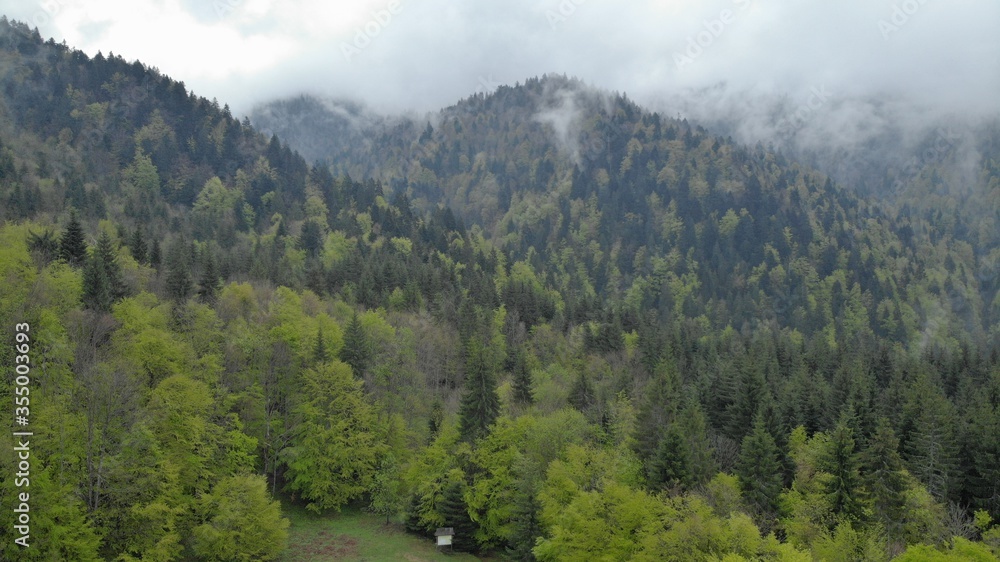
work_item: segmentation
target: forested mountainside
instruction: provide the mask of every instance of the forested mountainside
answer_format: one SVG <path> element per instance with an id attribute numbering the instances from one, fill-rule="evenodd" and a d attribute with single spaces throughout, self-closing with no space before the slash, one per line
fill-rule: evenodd
<path id="1" fill-rule="evenodd" d="M 348 143 L 331 157 L 336 168 L 356 176 L 379 177 L 411 197 L 419 207 L 447 204 L 469 223 L 480 225 L 491 241 L 532 266 L 564 295 L 571 319 L 592 319 L 606 301 L 626 328 L 636 325 L 636 311 L 658 311 L 659 319 L 691 318 L 714 330 L 772 321 L 810 335 L 822 332 L 843 336 L 842 309 L 854 309 L 866 317 L 862 330 L 914 346 L 985 340 L 997 316 L 997 255 L 995 200 L 975 197 L 976 216 L 956 212 L 952 193 L 950 207 L 905 204 L 898 209 L 834 184 L 827 177 L 758 148 L 753 150 L 710 135 L 694 125 L 642 110 L 625 97 L 592 91 L 576 80 L 551 76 L 469 98 L 433 117 L 434 123 L 401 119 L 368 129 L 367 141 Z M 912 178 L 902 177 L 914 199 L 934 173 L 911 169 Z M 978 176 L 989 185 L 991 159 L 988 152 L 976 166 Z M 939 161 L 960 147 L 943 145 Z M 327 112 L 316 105 L 306 111 Z"/>
<path id="2" fill-rule="evenodd" d="M 455 549 L 517 560 L 925 560 L 996 559 L 1000 548 L 1000 375 L 991 280 L 982 274 L 987 249 L 947 237 L 923 239 L 907 218 L 775 155 L 717 138 L 690 124 L 645 112 L 624 98 L 591 93 L 569 79 L 547 78 L 467 99 L 428 123 L 391 122 L 364 148 L 337 141 L 328 165 L 310 165 L 276 136 L 270 139 L 156 70 L 110 55 L 89 57 L 5 19 L 0 20 L 0 202 L 0 315 L 7 320 L 0 393 L 30 436 L 30 475 L 19 477 L 18 436 L 0 436 L 0 495 L 12 507 L 30 492 L 30 531 L 3 525 L 2 558 L 14 560 L 268 560 L 280 557 L 289 533 L 278 498 L 321 512 L 359 505 L 429 537 L 439 526 L 456 529 Z"/>

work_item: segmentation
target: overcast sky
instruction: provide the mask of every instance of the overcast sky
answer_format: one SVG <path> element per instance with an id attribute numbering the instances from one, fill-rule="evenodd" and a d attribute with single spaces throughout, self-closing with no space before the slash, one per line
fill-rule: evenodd
<path id="1" fill-rule="evenodd" d="M 255 103 L 302 92 L 362 99 L 380 110 L 434 110 L 473 93 L 549 72 L 567 73 L 598 87 L 624 92 L 638 101 L 655 106 L 679 92 L 725 83 L 729 103 L 745 92 L 778 92 L 807 104 L 818 91 L 844 96 L 904 97 L 927 106 L 994 113 L 1000 110 L 1000 3 L 995 0 L 647 0 L 626 2 L 607 0 L 283 0 L 0 0 L 0 11 L 89 54 L 113 52 L 129 60 L 138 59 L 187 84 L 196 93 L 229 104 L 236 115 L 246 114 Z"/>

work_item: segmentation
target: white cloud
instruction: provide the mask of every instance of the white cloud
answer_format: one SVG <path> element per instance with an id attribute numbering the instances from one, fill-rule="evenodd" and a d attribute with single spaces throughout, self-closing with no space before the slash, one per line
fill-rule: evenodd
<path id="1" fill-rule="evenodd" d="M 779 92 L 794 96 L 822 84 L 841 95 L 905 97 L 920 103 L 983 112 L 998 112 L 1000 34 L 995 33 L 1000 4 L 992 0 L 843 0 L 833 3 L 798 0 L 651 0 L 620 3 L 609 0 L 484 0 L 473 3 L 456 0 L 401 0 L 396 14 L 384 19 L 390 1 L 258 0 L 53 0 L 32 4 L 17 0 L 0 0 L 0 10 L 12 18 L 41 23 L 41 31 L 91 54 L 108 51 L 158 67 L 202 95 L 228 102 L 237 113 L 248 111 L 255 101 L 302 92 L 362 98 L 383 109 L 432 110 L 475 92 L 485 77 L 508 84 L 548 72 L 567 73 L 603 88 L 626 92 L 638 101 L 660 106 L 680 93 L 725 82 L 737 104 L 741 92 Z M 679 69 L 674 57 L 700 36 L 704 45 L 691 64 Z M 342 52 L 365 28 L 376 32 L 349 61 Z M 911 13 L 885 38 L 879 22 L 892 20 L 896 7 Z M 732 13 L 720 29 L 724 9 Z"/>

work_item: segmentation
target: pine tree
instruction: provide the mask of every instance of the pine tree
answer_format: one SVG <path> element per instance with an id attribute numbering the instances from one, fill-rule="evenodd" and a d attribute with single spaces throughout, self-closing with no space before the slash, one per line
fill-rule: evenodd
<path id="1" fill-rule="evenodd" d="M 899 442 L 887 419 L 881 417 L 874 433 L 870 438 L 868 448 L 863 455 L 864 481 L 871 496 L 875 518 L 882 523 L 891 541 L 900 536 L 905 506 L 904 494 L 907 486 L 903 469 L 903 463 L 898 451 Z"/>
<path id="2" fill-rule="evenodd" d="M 125 284 L 122 277 L 121 267 L 117 259 L 117 249 L 110 237 L 107 233 L 102 232 L 98 240 L 95 250 L 95 256 L 104 270 L 112 301 L 113 302 L 125 297 L 127 292 Z"/>
<path id="3" fill-rule="evenodd" d="M 322 325 L 318 327 L 316 341 L 314 348 L 314 358 L 317 363 L 323 363 L 327 361 L 329 357 L 326 348 L 325 339 L 324 341 Z"/>
<path id="4" fill-rule="evenodd" d="M 673 489 L 690 482 L 691 476 L 688 468 L 690 461 L 686 440 L 675 424 L 671 424 L 662 437 L 655 456 L 649 461 L 648 478 L 650 487 L 654 489 Z"/>
<path id="5" fill-rule="evenodd" d="M 490 427 L 499 415 L 500 403 L 496 388 L 495 365 L 492 365 L 486 349 L 478 338 L 472 338 L 467 346 L 467 351 L 465 389 L 461 399 L 459 414 L 460 433 L 463 440 L 474 441 L 486 435 Z"/>
<path id="6" fill-rule="evenodd" d="M 455 551 L 464 552 L 472 552 L 476 550 L 476 543 L 474 537 L 477 527 L 469 515 L 467 506 L 463 498 L 465 485 L 461 480 L 453 479 L 444 487 L 440 501 L 437 507 L 439 513 L 444 521 L 442 526 L 454 528 L 454 535 L 452 541 L 452 546 Z"/>
<path id="7" fill-rule="evenodd" d="M 837 424 L 830 434 L 829 447 L 821 459 L 820 468 L 832 476 L 825 486 L 826 494 L 834 513 L 851 521 L 860 521 L 864 515 L 864 498 L 859 469 L 860 465 L 859 455 L 855 451 L 854 433 L 851 427 L 853 421 L 853 413 L 849 408 L 841 416 Z"/>
<path id="8" fill-rule="evenodd" d="M 513 358 L 512 380 L 513 386 L 513 398 L 516 403 L 523 405 L 530 405 L 534 400 L 532 388 L 532 376 L 523 350 L 519 348 L 515 350 Z"/>
<path id="9" fill-rule="evenodd" d="M 707 483 L 716 473 L 717 469 L 707 432 L 707 422 L 698 400 L 690 400 L 687 406 L 681 411 L 676 423 L 680 434 L 685 439 L 687 458 L 687 470 L 688 480 L 681 483 L 689 490 Z"/>
<path id="10" fill-rule="evenodd" d="M 99 256 L 95 252 L 87 261 L 83 277 L 83 287 L 82 302 L 85 308 L 101 312 L 110 312 L 113 300 L 110 285 L 105 268 Z"/>
<path id="11" fill-rule="evenodd" d="M 344 342 L 339 354 L 339 359 L 351 366 L 355 376 L 362 379 L 369 368 L 372 357 L 371 348 L 358 314 L 355 312 L 344 333 Z"/>
<path id="12" fill-rule="evenodd" d="M 584 369 L 579 368 L 576 380 L 570 390 L 568 401 L 572 406 L 581 412 L 587 413 L 595 402 L 595 395 L 594 390 Z"/>
<path id="13" fill-rule="evenodd" d="M 954 418 L 951 405 L 947 398 L 939 394 L 934 393 L 926 395 L 922 402 L 920 412 L 915 423 L 912 436 L 907 446 L 909 469 L 937 499 L 947 499 L 951 490 L 956 470 L 957 461 L 956 442 L 954 436 Z"/>
<path id="14" fill-rule="evenodd" d="M 215 261 L 210 252 L 206 252 L 205 262 L 199 284 L 198 296 L 201 301 L 205 303 L 213 303 L 222 285 L 215 263 Z"/>
<path id="15" fill-rule="evenodd" d="M 146 263 L 149 256 L 145 238 L 142 234 L 141 229 L 137 228 L 133 231 L 129 244 L 133 258 L 139 263 L 142 264 Z"/>
<path id="16" fill-rule="evenodd" d="M 171 249 L 167 258 L 167 267 L 166 288 L 169 298 L 179 303 L 185 300 L 190 296 L 192 289 L 192 283 L 185 245 L 182 243 L 177 243 Z"/>
<path id="17" fill-rule="evenodd" d="M 60 240 L 59 253 L 59 257 L 71 265 L 76 266 L 80 266 L 84 264 L 87 256 L 87 247 L 82 226 L 74 209 L 71 213 L 69 222 L 66 227 Z"/>
<path id="18" fill-rule="evenodd" d="M 641 459 L 648 460 L 655 454 L 658 448 L 659 438 L 668 425 L 676 418 L 680 395 L 680 378 L 676 367 L 671 359 L 664 359 L 659 362 L 655 370 L 654 377 L 647 386 L 637 414 L 634 449 Z"/>
<path id="19" fill-rule="evenodd" d="M 159 270 L 162 260 L 161 251 L 160 245 L 158 241 L 154 239 L 150 249 L 149 256 L 149 265 Z"/>
<path id="20" fill-rule="evenodd" d="M 740 456 L 737 465 L 737 471 L 744 499 L 760 521 L 770 521 L 776 511 L 778 497 L 782 489 L 782 475 L 778 449 L 772 436 L 767 430 L 762 418 L 758 416 L 754 422 L 752 430 L 742 441 Z"/>
<path id="21" fill-rule="evenodd" d="M 533 551 L 536 541 L 539 537 L 543 536 L 544 530 L 539 518 L 541 507 L 537 497 L 538 490 L 533 478 L 528 477 L 521 480 L 515 498 L 513 533 L 509 540 L 509 546 L 507 552 L 511 559 L 521 562 L 534 562 L 535 558 Z"/>

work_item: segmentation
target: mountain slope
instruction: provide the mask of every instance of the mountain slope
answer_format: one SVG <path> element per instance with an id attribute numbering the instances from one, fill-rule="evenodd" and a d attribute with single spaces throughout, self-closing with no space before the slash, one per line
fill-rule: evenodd
<path id="1" fill-rule="evenodd" d="M 548 75 L 514 87 L 503 86 L 490 95 L 475 95 L 420 122 L 403 118 L 350 133 L 366 137 L 364 142 L 343 143 L 329 158 L 343 173 L 379 177 L 423 208 L 445 203 L 519 260 L 526 260 L 565 298 L 567 314 L 575 320 L 603 320 L 593 302 L 609 298 L 625 326 L 635 326 L 637 311 L 658 310 L 661 318 L 692 318 L 718 330 L 730 324 L 738 328 L 770 320 L 806 333 L 859 331 L 906 342 L 945 343 L 953 338 L 983 340 L 997 315 L 995 283 L 979 274 L 991 249 L 965 250 L 960 240 L 913 236 L 922 223 L 884 203 L 837 186 L 824 175 L 759 148 L 751 149 L 711 135 L 697 126 L 643 110 L 625 97 L 594 91 L 576 80 Z M 856 311 L 855 326 L 845 328 L 844 311 Z"/>

